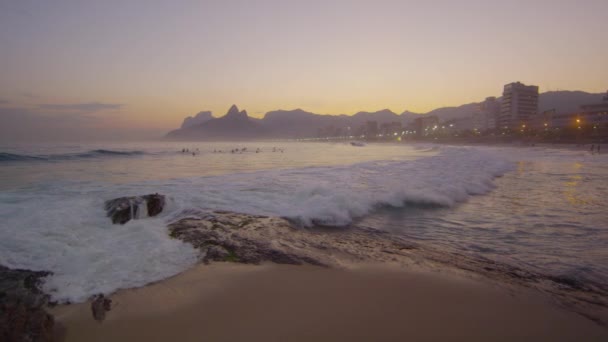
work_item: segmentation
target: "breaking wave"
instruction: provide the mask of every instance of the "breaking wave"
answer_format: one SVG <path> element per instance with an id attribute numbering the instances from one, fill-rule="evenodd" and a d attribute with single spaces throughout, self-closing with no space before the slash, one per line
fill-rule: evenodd
<path id="1" fill-rule="evenodd" d="M 493 180 L 514 168 L 514 164 L 486 152 L 464 148 L 445 148 L 439 155 L 406 161 L 377 161 L 339 167 L 314 167 L 275 171 L 271 171 L 177 180 L 169 187 L 157 190 L 172 195 L 181 209 L 202 208 L 228 210 L 285 217 L 304 226 L 320 225 L 339 226 L 347 225 L 381 207 L 450 207 L 467 200 L 470 196 L 486 194 L 495 187 Z"/>

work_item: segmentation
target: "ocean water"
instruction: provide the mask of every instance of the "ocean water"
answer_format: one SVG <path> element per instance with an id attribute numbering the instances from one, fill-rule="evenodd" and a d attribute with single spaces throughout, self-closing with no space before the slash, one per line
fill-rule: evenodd
<path id="1" fill-rule="evenodd" d="M 58 301 L 81 301 L 96 293 L 143 285 L 181 272 L 196 263 L 197 254 L 190 246 L 167 236 L 166 225 L 192 212 L 218 209 L 286 217 L 304 227 L 318 225 L 342 227 L 356 225 L 391 231 L 413 240 L 450 251 L 484 257 L 547 273 L 604 282 L 608 279 L 608 156 L 570 148 L 467 147 L 393 144 L 369 144 L 361 148 L 342 143 L 269 142 L 259 143 L 180 143 L 153 142 L 122 144 L 36 145 L 0 145 L 0 264 L 12 267 L 54 271 L 43 287 Z M 141 195 L 155 192 L 166 194 L 170 199 L 164 212 L 157 217 L 131 221 L 124 226 L 111 224 L 103 209 L 104 200 L 130 195 Z M 243 153 L 230 153 L 231 149 L 247 147 Z M 195 155 L 181 152 L 183 148 L 195 151 Z"/>

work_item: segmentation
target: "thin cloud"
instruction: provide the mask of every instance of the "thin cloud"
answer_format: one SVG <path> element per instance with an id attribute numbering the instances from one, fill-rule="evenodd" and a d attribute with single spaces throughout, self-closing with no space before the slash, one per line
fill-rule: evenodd
<path id="1" fill-rule="evenodd" d="M 40 109 L 56 111 L 61 111 L 73 113 L 75 112 L 82 113 L 90 113 L 102 111 L 112 111 L 119 110 L 125 105 L 121 104 L 111 104 L 95 102 L 89 103 L 65 104 L 39 104 L 38 106 Z"/>
<path id="2" fill-rule="evenodd" d="M 9 103 L 9 101 L 1 99 L 0 100 L 0 105 L 7 104 Z"/>

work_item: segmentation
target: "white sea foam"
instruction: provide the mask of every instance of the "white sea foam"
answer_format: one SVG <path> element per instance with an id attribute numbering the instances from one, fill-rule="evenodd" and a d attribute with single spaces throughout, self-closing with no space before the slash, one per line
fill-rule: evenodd
<path id="1" fill-rule="evenodd" d="M 193 206 L 201 208 L 229 210 L 282 216 L 298 221 L 304 225 L 320 224 L 329 225 L 345 225 L 381 206 L 451 206 L 467 200 L 471 195 L 485 194 L 493 189 L 493 179 L 513 168 L 513 164 L 485 152 L 467 148 L 444 148 L 444 152 L 436 156 L 407 161 L 378 161 L 338 167 L 305 168 L 292 170 L 270 171 L 181 180 L 165 189 L 176 198 L 176 208 L 186 209 Z"/>
<path id="2" fill-rule="evenodd" d="M 439 154 L 408 161 L 375 161 L 346 166 L 312 167 L 146 182 L 108 186 L 93 182 L 46 184 L 30 191 L 0 192 L 0 263 L 8 266 L 53 271 L 54 275 L 47 280 L 44 287 L 58 301 L 81 301 L 96 293 L 108 293 L 117 289 L 138 286 L 173 275 L 196 263 L 197 253 L 189 245 L 167 237 L 166 224 L 196 210 L 222 209 L 250 213 L 284 216 L 303 224 L 345 225 L 381 206 L 452 206 L 472 196 L 487 193 L 493 189 L 493 179 L 512 169 L 513 165 L 490 153 L 471 148 L 441 148 Z M 159 217 L 132 221 L 124 225 L 112 225 L 103 210 L 103 200 L 129 195 L 140 195 L 154 192 L 166 194 L 171 198 L 166 209 Z"/>
<path id="3" fill-rule="evenodd" d="M 174 275 L 196 262 L 196 253 L 189 245 L 167 237 L 166 224 L 162 219 L 149 219 L 132 221 L 124 225 L 112 225 L 102 209 L 104 200 L 96 196 L 96 190 L 84 194 L 61 192 L 15 197 L 9 201 L 4 197 L 9 194 L 2 194 L 2 226 L 0 244 L 0 263 L 10 267 L 52 271 L 56 274 L 47 279 L 44 288 L 57 301 L 81 301 L 96 293 L 108 293 L 117 289 L 139 286 Z"/>

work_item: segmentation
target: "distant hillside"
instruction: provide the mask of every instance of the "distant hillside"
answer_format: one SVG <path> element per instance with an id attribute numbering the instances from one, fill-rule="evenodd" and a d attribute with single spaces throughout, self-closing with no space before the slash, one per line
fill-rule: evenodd
<path id="1" fill-rule="evenodd" d="M 539 113 L 548 110 L 555 109 L 557 113 L 570 113 L 578 111 L 581 105 L 598 103 L 602 102 L 605 93 L 596 94 L 579 91 L 553 91 L 551 92 L 542 93 L 539 97 Z"/>
<path id="2" fill-rule="evenodd" d="M 349 132 L 354 135 L 355 130 L 369 121 L 375 121 L 379 124 L 395 122 L 399 122 L 405 125 L 412 120 L 411 116 L 416 114 L 399 115 L 387 109 L 375 112 L 360 112 L 353 115 L 324 115 L 307 112 L 301 109 L 289 110 L 277 110 L 266 113 L 263 119 L 257 119 L 249 118 L 244 110 L 239 112 L 237 107 L 233 105 L 225 116 L 208 120 L 202 123 L 186 126 L 168 133 L 166 137 L 170 139 L 185 140 L 204 140 L 274 138 L 304 138 L 317 137 L 321 132 L 335 131 Z"/>
<path id="3" fill-rule="evenodd" d="M 299 109 L 294 110 L 280 110 L 268 112 L 261 121 L 268 130 L 273 133 L 272 136 L 278 138 L 298 138 L 315 137 L 321 128 L 338 124 L 344 116 L 326 115 L 321 115 L 312 113 Z"/>
<path id="4" fill-rule="evenodd" d="M 554 109 L 559 113 L 570 113 L 578 111 L 582 105 L 602 102 L 605 93 L 588 93 L 580 91 L 553 91 L 539 94 L 539 113 L 548 110 Z M 471 116 L 471 114 L 475 112 L 476 108 L 479 103 L 470 103 L 455 107 L 442 107 L 423 114 L 428 115 L 436 115 L 442 121 L 444 121 Z M 498 97 L 499 102 L 503 97 Z"/>
<path id="5" fill-rule="evenodd" d="M 203 123 L 210 120 L 214 118 L 211 112 L 209 111 L 201 111 L 194 117 L 188 116 L 190 117 L 185 118 L 181 126 L 182 129 L 199 124 Z"/>
<path id="6" fill-rule="evenodd" d="M 398 122 L 405 126 L 421 115 L 436 115 L 440 121 L 457 120 L 468 122 L 471 116 L 477 109 L 478 103 L 470 103 L 459 106 L 439 108 L 426 113 L 419 114 L 406 111 L 399 115 L 387 109 L 374 112 L 359 112 L 353 115 L 324 115 L 308 112 L 301 109 L 289 110 L 279 110 L 267 112 L 262 120 L 248 117 L 246 111 L 239 111 L 235 104 L 231 107 L 226 115 L 220 118 L 213 118 L 210 112 L 201 112 L 194 117 L 186 118 L 181 128 L 168 133 L 166 137 L 170 139 L 193 140 L 223 140 L 282 138 L 306 138 L 338 132 L 355 135 L 368 121 L 375 121 L 380 125 L 387 123 Z M 602 102 L 604 94 L 594 94 L 578 91 L 556 91 L 539 94 L 539 112 L 554 109 L 559 113 L 576 112 L 581 105 Z"/>
<path id="7" fill-rule="evenodd" d="M 395 113 L 388 109 L 384 109 L 379 111 L 373 112 L 359 112 L 355 114 L 348 118 L 350 126 L 357 126 L 365 124 L 368 121 L 376 121 L 379 123 L 398 122 L 402 122 L 403 118 Z"/>
<path id="8" fill-rule="evenodd" d="M 471 103 L 463 105 L 456 107 L 445 107 L 433 110 L 424 115 L 434 115 L 438 117 L 440 121 L 444 121 L 471 116 L 475 111 L 477 107 L 478 103 Z"/>

